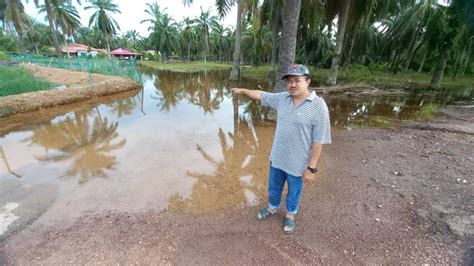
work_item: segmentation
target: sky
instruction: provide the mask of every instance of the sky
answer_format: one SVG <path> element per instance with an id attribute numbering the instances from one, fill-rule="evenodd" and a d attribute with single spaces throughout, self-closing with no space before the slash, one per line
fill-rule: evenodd
<path id="1" fill-rule="evenodd" d="M 200 15 L 200 7 L 202 7 L 205 12 L 209 7 L 212 14 L 217 16 L 217 12 L 214 6 L 216 0 L 194 0 L 192 5 L 184 7 L 181 0 L 124 0 L 114 0 L 114 3 L 117 4 L 122 14 L 112 14 L 112 16 L 118 23 L 120 27 L 119 35 L 129 30 L 137 30 L 143 38 L 149 35 L 147 29 L 150 25 L 150 23 L 139 24 L 141 20 L 152 18 L 143 11 L 146 9 L 146 3 L 150 3 L 157 2 L 160 7 L 160 10 L 167 8 L 166 12 L 178 22 L 182 21 L 184 17 L 194 18 Z M 88 26 L 89 19 L 94 12 L 90 10 L 84 10 L 84 7 L 91 4 L 83 0 L 81 1 L 81 5 L 77 5 L 77 1 L 73 0 L 73 4 L 78 11 L 81 18 L 82 25 L 86 27 Z M 40 22 L 48 24 L 46 20 L 44 20 L 45 14 L 38 14 L 37 9 L 34 4 L 34 1 L 29 0 L 27 4 L 23 1 L 26 13 L 32 16 Z M 224 26 L 230 27 L 234 27 L 236 23 L 236 8 L 235 5 L 222 22 Z"/>

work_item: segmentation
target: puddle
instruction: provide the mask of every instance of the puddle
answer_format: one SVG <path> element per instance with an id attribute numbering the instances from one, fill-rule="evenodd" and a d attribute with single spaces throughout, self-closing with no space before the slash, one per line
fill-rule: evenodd
<path id="1" fill-rule="evenodd" d="M 8 227 L 16 220 L 19 218 L 19 217 L 12 213 L 19 205 L 18 203 L 11 202 L 7 202 L 0 210 L 0 236 L 6 232 Z"/>
<path id="2" fill-rule="evenodd" d="M 142 74 L 144 89 L 136 95 L 118 98 L 107 103 L 75 105 L 53 116 L 40 113 L 31 116 L 29 122 L 3 133 L 0 139 L 0 186 L 13 180 L 26 188 L 37 185 L 53 186 L 57 190 L 54 201 L 40 217 L 41 222 L 47 223 L 52 220 L 73 219 L 85 214 L 107 211 L 136 212 L 150 210 L 167 210 L 199 214 L 232 211 L 248 206 L 258 205 L 265 201 L 267 172 L 269 166 L 268 157 L 274 132 L 274 123 L 268 118 L 272 116 L 257 103 L 241 96 L 238 103 L 229 90 L 229 86 L 256 87 L 261 84 L 264 88 L 265 82 L 249 81 L 231 85 L 227 83 L 228 71 L 211 71 L 195 73 L 178 73 L 152 70 L 144 68 Z M 401 120 L 416 118 L 424 106 L 451 103 L 461 99 L 472 101 L 472 90 L 456 96 L 434 96 L 426 92 L 415 91 L 399 96 L 353 96 L 331 93 L 324 96 L 329 106 L 333 127 L 350 128 L 362 126 L 388 127 Z M 8 202 L 0 202 L 1 207 Z"/>

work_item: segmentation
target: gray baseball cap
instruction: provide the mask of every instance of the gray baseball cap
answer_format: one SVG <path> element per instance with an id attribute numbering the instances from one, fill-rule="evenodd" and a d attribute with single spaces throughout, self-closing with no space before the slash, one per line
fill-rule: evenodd
<path id="1" fill-rule="evenodd" d="M 297 65 L 292 65 L 288 67 L 288 72 L 282 78 L 282 79 L 286 79 L 289 76 L 299 76 L 306 75 L 310 76 L 310 74 L 308 69 L 306 66 L 299 64 L 295 64 Z"/>

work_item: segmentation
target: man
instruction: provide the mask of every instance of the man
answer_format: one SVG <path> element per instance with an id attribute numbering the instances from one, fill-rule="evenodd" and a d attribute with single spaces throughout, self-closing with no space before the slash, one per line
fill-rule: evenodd
<path id="1" fill-rule="evenodd" d="M 262 105 L 275 109 L 277 113 L 277 121 L 270 159 L 269 181 L 268 185 L 269 207 L 260 209 L 257 215 L 257 220 L 263 220 L 272 216 L 280 206 L 282 193 L 285 182 L 288 182 L 288 192 L 286 198 L 286 213 L 284 223 L 284 231 L 291 234 L 296 230 L 295 215 L 298 211 L 298 207 L 304 183 L 312 181 L 317 170 L 316 166 L 322 150 L 322 145 L 331 143 L 329 114 L 326 102 L 313 91 L 309 91 L 310 77 L 308 68 L 303 65 L 293 65 L 288 68 L 288 73 L 281 78 L 287 81 L 287 92 L 277 93 L 271 93 L 258 90 L 253 90 L 241 88 L 232 88 L 231 91 L 235 94 L 244 94 L 253 99 L 261 101 Z"/>

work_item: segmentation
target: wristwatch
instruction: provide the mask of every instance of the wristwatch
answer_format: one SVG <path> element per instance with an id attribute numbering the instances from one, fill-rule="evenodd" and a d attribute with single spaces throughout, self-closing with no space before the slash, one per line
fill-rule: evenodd
<path id="1" fill-rule="evenodd" d="M 307 168 L 311 173 L 315 174 L 318 170 L 317 168 L 312 168 L 308 166 Z"/>

